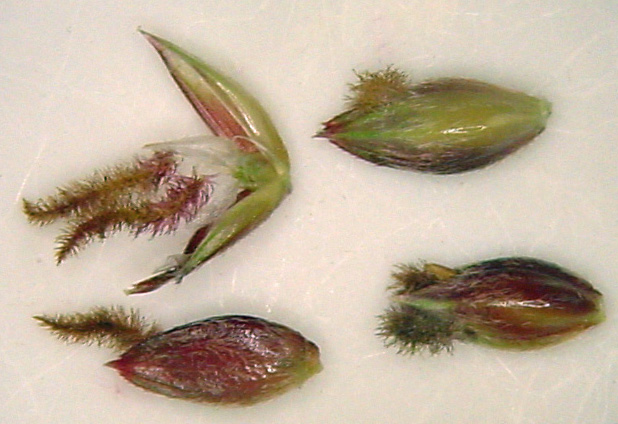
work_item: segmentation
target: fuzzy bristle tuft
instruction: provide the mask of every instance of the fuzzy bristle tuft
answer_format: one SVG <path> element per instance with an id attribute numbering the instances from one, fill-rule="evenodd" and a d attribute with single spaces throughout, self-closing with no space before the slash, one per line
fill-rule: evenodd
<path id="1" fill-rule="evenodd" d="M 165 191 L 163 197 L 152 201 L 150 198 L 129 200 L 124 204 L 118 204 L 113 208 L 101 210 L 98 214 L 86 215 L 73 221 L 57 240 L 56 260 L 60 263 L 97 238 L 103 239 L 111 234 L 127 228 L 137 235 L 147 232 L 156 235 L 172 232 L 177 229 L 181 221 L 189 222 L 196 217 L 201 207 L 208 203 L 212 190 L 212 183 L 205 177 L 190 177 L 174 174 L 165 178 L 164 187 L 160 188 Z"/>
<path id="2" fill-rule="evenodd" d="M 413 292 L 433 284 L 437 281 L 434 276 L 413 265 L 401 264 L 396 266 L 396 270 L 392 275 L 394 282 L 389 288 L 391 290 L 397 295 Z"/>
<path id="3" fill-rule="evenodd" d="M 134 163 L 120 165 L 96 172 L 88 179 L 73 182 L 64 187 L 58 188 L 56 194 L 34 202 L 23 199 L 23 210 L 30 222 L 41 225 L 45 225 L 60 219 L 68 219 L 81 215 L 92 215 L 101 210 L 112 208 L 119 201 L 136 193 L 148 193 L 157 189 L 162 179 L 174 173 L 177 165 L 172 152 L 156 152 L 151 158 L 145 159 L 137 158 Z"/>
<path id="4" fill-rule="evenodd" d="M 351 96 L 348 99 L 354 108 L 367 111 L 377 106 L 383 105 L 402 98 L 408 94 L 411 85 L 408 76 L 404 72 L 394 69 L 390 66 L 383 70 L 375 72 L 357 72 L 358 82 L 350 85 Z"/>
<path id="5" fill-rule="evenodd" d="M 380 316 L 380 324 L 377 331 L 377 335 L 384 339 L 386 346 L 393 346 L 397 348 L 399 353 L 408 354 L 413 354 L 426 349 L 432 354 L 452 350 L 453 328 L 453 321 L 420 309 L 405 305 L 399 305 L 393 307 Z"/>
<path id="6" fill-rule="evenodd" d="M 160 331 L 155 324 L 148 324 L 134 309 L 127 312 L 121 307 L 113 307 L 109 308 L 97 307 L 88 312 L 51 316 L 35 316 L 34 319 L 38 320 L 41 326 L 45 327 L 61 340 L 70 343 L 95 344 L 122 351 L 144 340 Z"/>

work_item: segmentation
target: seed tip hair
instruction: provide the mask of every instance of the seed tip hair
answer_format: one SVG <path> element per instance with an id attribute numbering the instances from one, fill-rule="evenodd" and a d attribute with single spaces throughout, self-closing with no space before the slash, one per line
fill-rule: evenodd
<path id="1" fill-rule="evenodd" d="M 375 334 L 383 340 L 386 347 L 396 347 L 398 354 L 413 354 L 426 351 L 434 355 L 443 351 L 451 352 L 454 337 L 453 322 L 438 315 L 409 306 L 393 306 L 377 318 L 380 322 Z"/>
<path id="2" fill-rule="evenodd" d="M 391 274 L 393 282 L 387 289 L 398 295 L 413 292 L 436 283 L 438 281 L 435 276 L 428 272 L 426 270 L 422 264 L 418 266 L 411 264 L 399 264 L 395 266 L 395 270 Z"/>
<path id="3" fill-rule="evenodd" d="M 389 65 L 385 69 L 373 72 L 369 71 L 358 72 L 354 71 L 358 81 L 349 85 L 351 93 L 347 99 L 353 108 L 364 110 L 370 110 L 378 106 L 390 103 L 407 95 L 411 86 L 410 80 L 407 74 Z"/>
<path id="4" fill-rule="evenodd" d="M 121 307 L 96 307 L 85 313 L 61 314 L 53 316 L 47 315 L 37 315 L 33 317 L 41 325 L 61 340 L 68 343 L 80 343 L 88 345 L 95 344 L 118 350 L 123 350 L 146 339 L 159 331 L 156 324 L 148 324 L 142 316 L 135 310 L 126 311 Z"/>

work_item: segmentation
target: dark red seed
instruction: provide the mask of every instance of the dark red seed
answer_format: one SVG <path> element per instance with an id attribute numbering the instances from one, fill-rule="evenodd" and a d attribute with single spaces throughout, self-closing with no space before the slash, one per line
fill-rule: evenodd
<path id="1" fill-rule="evenodd" d="M 192 323 L 158 334 L 131 348 L 118 359 L 107 364 L 117 370 L 127 380 L 148 390 L 172 397 L 223 404 L 252 404 L 269 398 L 293 387 L 298 386 L 321 369 L 318 347 L 297 332 L 285 326 L 254 317 L 234 315 L 218 317 Z"/>

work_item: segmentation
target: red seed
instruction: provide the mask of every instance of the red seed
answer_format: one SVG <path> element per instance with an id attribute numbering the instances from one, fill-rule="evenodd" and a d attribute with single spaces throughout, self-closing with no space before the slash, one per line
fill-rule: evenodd
<path id="1" fill-rule="evenodd" d="M 432 353 L 452 349 L 452 340 L 461 340 L 500 348 L 522 350 L 539 348 L 564 341 L 605 320 L 602 295 L 587 281 L 554 264 L 530 258 L 515 257 L 489 260 L 457 269 L 452 269 L 429 263 L 422 269 L 404 265 L 395 276 L 393 304 L 383 317 L 379 333 L 386 338 L 387 344 L 397 345 L 402 352 L 415 352 L 426 347 Z"/>
<path id="2" fill-rule="evenodd" d="M 118 359 L 107 364 L 115 369 L 127 380 L 147 390 L 168 396 L 198 401 L 226 404 L 252 404 L 269 398 L 293 387 L 298 386 L 321 369 L 318 347 L 297 332 L 285 326 L 254 317 L 237 315 L 217 317 L 192 323 L 158 334 L 131 348 Z"/>

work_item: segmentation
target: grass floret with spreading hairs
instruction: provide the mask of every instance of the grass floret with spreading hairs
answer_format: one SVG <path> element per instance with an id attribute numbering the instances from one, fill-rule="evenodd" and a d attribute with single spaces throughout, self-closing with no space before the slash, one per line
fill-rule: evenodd
<path id="1" fill-rule="evenodd" d="M 342 149 L 360 158 L 378 165 L 410 170 L 440 174 L 458 173 L 480 168 L 500 160 L 531 141 L 544 130 L 551 111 L 551 104 L 546 100 L 477 80 L 464 78 L 443 78 L 415 84 L 410 83 L 406 74 L 391 67 L 381 71 L 357 73 L 358 82 L 350 85 L 351 90 L 347 110 L 326 121 L 317 136 L 325 138 Z"/>
<path id="2" fill-rule="evenodd" d="M 41 324 L 63 341 L 74 343 L 96 344 L 121 351 L 120 357 L 105 364 L 115 370 L 130 383 L 149 391 L 170 397 L 205 403 L 228 405 L 250 405 L 270 399 L 300 385 L 322 370 L 319 347 L 296 331 L 286 326 L 260 318 L 240 315 L 226 315 L 193 322 L 161 332 L 153 325 L 148 324 L 134 311 L 126 312 L 121 308 L 104 308 L 98 307 L 88 312 L 65 315 L 35 317 Z"/>
<path id="3" fill-rule="evenodd" d="M 377 333 L 384 339 L 387 346 L 395 346 L 401 353 L 414 353 L 425 350 L 435 353 L 445 350 L 450 351 L 454 341 L 470 342 L 503 349 L 520 350 L 536 349 L 563 342 L 605 320 L 602 295 L 590 283 L 558 265 L 532 258 L 514 257 L 493 259 L 454 269 L 435 264 L 425 264 L 421 267 L 401 264 L 393 274 L 394 282 L 388 289 L 392 292 L 391 307 L 381 316 Z"/>
<path id="4" fill-rule="evenodd" d="M 127 230 L 137 235 L 147 232 L 156 235 L 175 231 L 182 223 L 196 221 L 196 229 L 183 252 L 170 256 L 163 266 L 128 289 L 127 294 L 147 293 L 171 281 L 180 282 L 185 276 L 240 239 L 267 219 L 291 190 L 289 155 L 275 127 L 259 102 L 236 83 L 196 57 L 170 42 L 147 32 L 139 30 L 159 55 L 172 77 L 195 110 L 212 132 L 211 136 L 190 137 L 180 140 L 149 144 L 145 147 L 154 153 L 149 159 L 138 158 L 134 163 L 107 168 L 86 179 L 58 188 L 55 195 L 35 201 L 23 200 L 23 211 L 32 223 L 43 225 L 64 219 L 68 225 L 57 241 L 56 259 L 59 263 L 95 239 L 103 239 L 120 230 Z"/>

